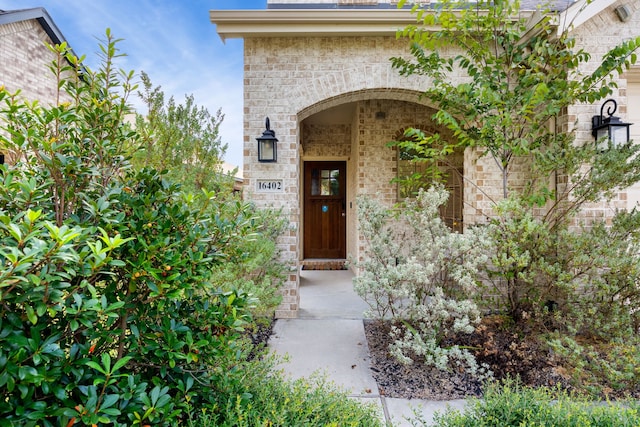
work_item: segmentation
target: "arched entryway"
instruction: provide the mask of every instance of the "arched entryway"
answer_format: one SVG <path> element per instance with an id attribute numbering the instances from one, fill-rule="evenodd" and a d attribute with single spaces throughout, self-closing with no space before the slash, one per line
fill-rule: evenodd
<path id="1" fill-rule="evenodd" d="M 350 258 L 358 259 L 361 242 L 357 231 L 356 200 L 359 195 L 369 195 L 376 198 L 391 207 L 400 200 L 396 179 L 399 173 L 398 150 L 388 143 L 398 139 L 398 131 L 424 123 L 431 130 L 438 129 L 431 119 L 436 110 L 418 102 L 418 94 L 405 91 L 392 92 L 369 91 L 349 94 L 327 100 L 306 109 L 299 116 L 300 169 L 301 233 L 301 260 L 303 265 L 323 260 L 329 263 Z M 456 192 L 450 205 L 443 209 L 443 217 L 453 228 L 462 229 L 462 200 L 463 182 L 462 157 L 456 157 L 454 167 L 456 173 L 448 174 L 448 186 Z M 336 243 L 344 245 L 344 250 L 339 251 L 334 247 Z M 335 263 L 331 263 L 329 268 L 335 268 Z"/>

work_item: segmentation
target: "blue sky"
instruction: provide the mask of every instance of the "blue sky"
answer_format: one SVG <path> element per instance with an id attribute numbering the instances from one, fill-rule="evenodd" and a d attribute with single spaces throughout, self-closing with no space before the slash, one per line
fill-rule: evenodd
<path id="1" fill-rule="evenodd" d="M 104 38 L 106 28 L 110 28 L 115 37 L 124 39 L 119 45 L 120 50 L 128 55 L 117 63 L 122 69 L 147 72 L 154 86 L 161 86 L 167 97 L 173 95 L 178 102 L 182 102 L 186 94 L 193 94 L 198 105 L 206 107 L 213 115 L 220 107 L 225 116 L 221 129 L 221 140 L 229 146 L 224 160 L 234 165 L 242 166 L 242 114 L 243 106 L 242 87 L 243 75 L 242 40 L 229 39 L 223 44 L 209 20 L 209 11 L 224 9 L 266 9 L 266 0 L 0 0 L 0 8 L 5 10 L 44 7 L 48 12 L 77 55 L 87 55 L 87 65 L 93 68 L 97 61 L 98 40 Z"/>

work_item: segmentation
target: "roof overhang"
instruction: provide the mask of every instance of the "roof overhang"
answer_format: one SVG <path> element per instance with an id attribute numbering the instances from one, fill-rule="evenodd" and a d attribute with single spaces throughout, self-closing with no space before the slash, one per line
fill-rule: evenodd
<path id="1" fill-rule="evenodd" d="M 600 0 L 596 1 L 582 0 L 577 0 L 570 6 L 559 14 L 557 18 L 557 32 L 559 34 L 567 30 L 574 30 L 586 22 L 590 20 L 607 8 L 615 4 L 617 0 Z"/>
<path id="2" fill-rule="evenodd" d="M 269 9 L 265 10 L 210 10 L 210 21 L 217 26 L 217 33 L 223 41 L 229 38 L 236 38 L 303 35 L 308 36 L 334 36 L 349 35 L 354 36 L 395 35 L 398 30 L 416 23 L 416 17 L 407 9 L 297 9 Z"/>
<path id="3" fill-rule="evenodd" d="M 41 7 L 36 8 L 16 10 L 0 10 L 0 25 L 9 24 L 31 20 L 36 20 L 51 40 L 53 45 L 61 45 L 62 43 L 66 43 L 70 53 L 74 56 L 78 57 L 69 44 L 68 43 L 64 36 L 51 17 L 45 8 Z M 85 66 L 81 64 L 80 67 L 81 79 L 86 71 Z"/>
<path id="4" fill-rule="evenodd" d="M 597 1 L 583 0 L 576 0 L 568 7 L 561 11 L 549 14 L 544 14 L 537 11 L 533 13 L 528 23 L 528 29 L 523 35 L 523 40 L 527 39 L 538 34 L 542 28 L 539 24 L 546 19 L 553 28 L 558 36 L 565 32 L 575 31 L 579 27 L 601 13 L 607 8 L 616 3 L 617 0 L 601 0 Z"/>
<path id="5" fill-rule="evenodd" d="M 50 38 L 53 44 L 60 44 L 66 41 L 62 33 L 56 25 L 44 7 L 37 7 L 37 8 L 14 10 L 8 10 L 0 12 L 0 25 L 29 20 L 33 19 L 37 20 L 40 25 Z"/>

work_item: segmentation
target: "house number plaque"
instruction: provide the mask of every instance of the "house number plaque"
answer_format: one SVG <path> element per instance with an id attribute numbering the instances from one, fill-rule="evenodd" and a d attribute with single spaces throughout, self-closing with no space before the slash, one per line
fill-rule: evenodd
<path id="1" fill-rule="evenodd" d="M 284 188 L 283 181 L 281 180 L 257 180 L 257 185 L 256 192 L 283 192 Z"/>

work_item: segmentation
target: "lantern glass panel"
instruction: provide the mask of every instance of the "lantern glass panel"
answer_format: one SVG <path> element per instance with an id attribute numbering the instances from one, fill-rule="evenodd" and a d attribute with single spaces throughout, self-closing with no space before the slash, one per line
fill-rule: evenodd
<path id="1" fill-rule="evenodd" d="M 259 145 L 260 151 L 259 156 L 261 161 L 271 161 L 275 160 L 274 141 L 272 140 L 259 140 L 260 147 Z"/>
<path id="2" fill-rule="evenodd" d="M 609 134 L 609 132 L 608 134 L 609 129 L 608 127 L 604 127 L 597 130 L 597 134 L 596 139 L 599 141 L 604 138 L 608 138 Z"/>
<path id="3" fill-rule="evenodd" d="M 599 150 L 607 150 L 609 147 L 609 128 L 605 126 L 605 127 L 601 128 L 596 131 L 596 140 L 598 145 L 597 146 Z"/>
<path id="4" fill-rule="evenodd" d="M 622 126 L 611 126 L 611 131 L 610 131 L 612 146 L 616 146 L 624 144 L 628 141 L 628 126 L 624 125 Z"/>

